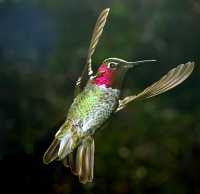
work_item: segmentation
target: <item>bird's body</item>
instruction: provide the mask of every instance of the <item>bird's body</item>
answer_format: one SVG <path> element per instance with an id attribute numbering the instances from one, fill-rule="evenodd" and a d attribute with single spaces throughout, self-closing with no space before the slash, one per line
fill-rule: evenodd
<path id="1" fill-rule="evenodd" d="M 66 167 L 70 167 L 72 172 L 79 177 L 80 182 L 84 183 L 93 181 L 94 157 L 94 137 L 95 133 L 108 119 L 111 115 L 123 109 L 131 102 L 137 99 L 140 100 L 155 96 L 165 92 L 175 87 L 187 79 L 192 72 L 195 64 L 191 62 L 179 65 L 172 69 L 159 80 L 148 87 L 138 94 L 125 97 L 124 99 L 120 99 L 121 87 L 125 74 L 128 69 L 133 67 L 137 64 L 143 62 L 148 62 L 153 60 L 130 62 L 117 58 L 111 58 L 105 59 L 98 69 L 96 74 L 93 75 L 91 59 L 104 27 L 110 9 L 104 9 L 101 13 L 96 23 L 89 48 L 86 64 L 81 75 L 76 82 L 75 93 L 75 97 L 70 107 L 65 121 L 55 135 L 55 137 L 51 144 L 45 153 L 43 159 L 44 163 L 48 164 L 54 160 L 61 160 Z"/>
<path id="2" fill-rule="evenodd" d="M 77 131 L 78 135 L 80 132 L 80 136 L 84 136 L 88 134 L 92 136 L 97 128 L 98 128 L 108 119 L 110 115 L 117 107 L 119 96 L 120 91 L 117 89 L 107 88 L 99 86 L 94 85 L 89 82 L 84 89 L 74 100 L 74 101 L 71 106 L 68 113 L 68 119 L 71 120 L 75 121 L 75 123 L 80 127 Z"/>
<path id="3" fill-rule="evenodd" d="M 117 108 L 119 97 L 120 91 L 117 89 L 112 89 L 111 87 L 107 88 L 106 87 L 98 86 L 94 84 L 89 81 L 86 86 L 83 90 L 74 100 L 71 106 L 70 106 L 66 120 L 57 133 L 55 137 L 61 140 L 68 138 L 69 135 L 73 142 L 71 151 L 77 147 L 77 145 L 81 144 L 83 139 L 93 135 L 94 135 L 95 131 L 102 126 L 102 125 L 110 116 L 113 111 Z M 64 158 L 67 153 L 60 157 Z"/>

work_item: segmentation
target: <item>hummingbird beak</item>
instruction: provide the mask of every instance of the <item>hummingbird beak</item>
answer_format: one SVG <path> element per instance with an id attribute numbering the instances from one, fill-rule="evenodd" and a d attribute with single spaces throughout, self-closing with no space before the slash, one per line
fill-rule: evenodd
<path id="1" fill-rule="evenodd" d="M 118 64 L 118 67 L 127 69 L 137 66 L 141 63 L 154 62 L 157 60 L 142 60 L 133 62 L 129 62 L 119 58 L 108 58 L 106 59 L 102 62 L 106 64 L 111 62 L 114 63 Z"/>
<path id="2" fill-rule="evenodd" d="M 129 63 L 125 63 L 125 65 L 124 63 L 122 67 L 127 69 L 135 67 L 134 66 L 134 65 L 130 63 L 129 65 Z"/>
<path id="3" fill-rule="evenodd" d="M 153 62 L 157 61 L 155 60 L 140 60 L 142 61 L 129 62 L 125 61 L 127 62 L 123 62 L 123 67 L 125 68 L 129 68 L 127 69 L 132 68 L 136 66 L 137 66 L 142 63 Z"/>

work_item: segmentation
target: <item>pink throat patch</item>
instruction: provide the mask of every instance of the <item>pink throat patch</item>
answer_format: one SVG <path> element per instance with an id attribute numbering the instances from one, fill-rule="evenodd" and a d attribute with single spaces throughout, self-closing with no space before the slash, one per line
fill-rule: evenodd
<path id="1" fill-rule="evenodd" d="M 111 86 L 112 82 L 113 72 L 108 68 L 106 64 L 103 64 L 99 67 L 98 72 L 97 76 L 90 82 L 98 86 L 102 86 L 106 87 L 106 88 Z"/>

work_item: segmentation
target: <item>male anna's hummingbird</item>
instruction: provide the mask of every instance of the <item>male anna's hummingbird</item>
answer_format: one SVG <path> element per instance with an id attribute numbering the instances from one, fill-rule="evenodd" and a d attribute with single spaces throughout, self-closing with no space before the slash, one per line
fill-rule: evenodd
<path id="1" fill-rule="evenodd" d="M 56 159 L 61 160 L 66 167 L 70 167 L 72 172 L 79 177 L 80 182 L 84 183 L 93 181 L 94 153 L 95 146 L 94 143 L 94 134 L 108 119 L 112 113 L 115 113 L 123 109 L 130 102 L 137 99 L 143 99 L 152 97 L 162 93 L 173 88 L 182 82 L 192 73 L 194 66 L 194 62 L 189 62 L 185 64 L 178 65 L 177 67 L 172 69 L 158 81 L 154 83 L 138 94 L 120 99 L 121 85 L 125 74 L 127 70 L 142 62 L 154 61 L 152 60 L 130 62 L 117 58 L 111 58 L 105 59 L 98 69 L 96 74 L 94 76 L 92 69 L 91 58 L 101 35 L 109 12 L 108 8 L 102 11 L 96 23 L 89 48 L 86 64 L 81 75 L 76 83 L 74 101 L 70 107 L 65 121 L 57 132 L 53 141 L 45 153 L 43 159 L 44 163 L 48 164 Z"/>

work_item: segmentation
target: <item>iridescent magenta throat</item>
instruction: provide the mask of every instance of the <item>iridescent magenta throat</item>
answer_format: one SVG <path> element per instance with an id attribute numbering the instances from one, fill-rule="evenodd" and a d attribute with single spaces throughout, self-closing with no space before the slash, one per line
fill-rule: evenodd
<path id="1" fill-rule="evenodd" d="M 114 72 L 109 69 L 106 64 L 103 64 L 99 67 L 98 72 L 97 76 L 90 82 L 98 86 L 103 86 L 107 88 L 111 86 L 112 84 L 112 80 Z"/>

